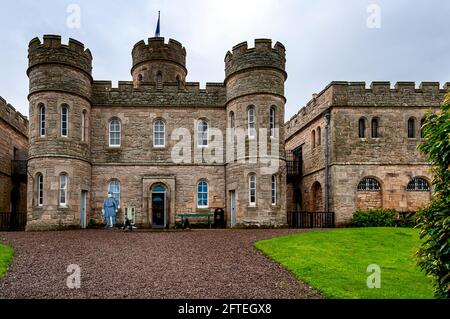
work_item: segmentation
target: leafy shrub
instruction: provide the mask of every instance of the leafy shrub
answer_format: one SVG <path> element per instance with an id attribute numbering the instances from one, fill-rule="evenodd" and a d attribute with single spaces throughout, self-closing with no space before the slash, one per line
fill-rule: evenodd
<path id="1" fill-rule="evenodd" d="M 423 240 L 423 244 L 417 253 L 419 259 L 418 264 L 428 275 L 432 276 L 435 287 L 435 296 L 438 298 L 450 298 L 450 168 L 450 92 L 439 113 L 429 113 L 426 117 L 425 122 L 423 127 L 424 139 L 419 148 L 428 158 L 432 165 L 434 192 L 430 206 L 419 211 L 419 223 L 417 227 L 421 229 L 420 236 Z"/>
<path id="2" fill-rule="evenodd" d="M 396 225 L 397 214 L 394 210 L 382 209 L 374 209 L 372 210 L 360 211 L 356 211 L 353 216 L 350 226 L 353 227 L 392 227 Z"/>
<path id="3" fill-rule="evenodd" d="M 402 212 L 397 214 L 396 226 L 401 227 L 408 227 L 412 228 L 416 226 L 418 223 L 418 217 L 416 213 L 417 212 Z"/>

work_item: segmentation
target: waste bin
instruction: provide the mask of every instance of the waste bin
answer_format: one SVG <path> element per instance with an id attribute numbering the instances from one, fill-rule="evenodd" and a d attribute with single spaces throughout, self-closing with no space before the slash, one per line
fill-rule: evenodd
<path id="1" fill-rule="evenodd" d="M 223 209 L 221 208 L 219 208 L 215 210 L 214 215 L 214 227 L 217 228 L 225 228 L 225 213 Z"/>

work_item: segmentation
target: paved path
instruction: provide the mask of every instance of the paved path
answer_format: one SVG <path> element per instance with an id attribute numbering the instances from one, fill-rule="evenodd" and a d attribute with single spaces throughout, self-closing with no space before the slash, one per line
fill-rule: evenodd
<path id="1" fill-rule="evenodd" d="M 284 235 L 299 231 L 289 230 L 200 230 L 180 232 L 141 232 L 125 233 L 118 230 L 88 230 L 82 231 L 27 233 L 0 233 L 0 242 L 12 245 L 17 250 L 10 271 L 0 282 L 0 298 L 181 298 L 185 299 L 204 298 L 321 298 L 320 294 L 299 282 L 287 271 L 277 264 L 272 262 L 253 247 L 253 241 Z M 81 265 L 81 289 L 68 289 L 66 283 L 68 275 L 67 268 L 71 264 Z"/>

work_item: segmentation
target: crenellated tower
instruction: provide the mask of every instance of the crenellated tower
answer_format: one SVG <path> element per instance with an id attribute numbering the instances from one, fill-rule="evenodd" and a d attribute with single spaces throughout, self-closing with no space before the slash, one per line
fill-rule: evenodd
<path id="1" fill-rule="evenodd" d="M 84 226 L 89 203 L 88 195 L 90 190 L 91 178 L 90 149 L 90 125 L 92 80 L 92 54 L 79 42 L 70 38 L 67 45 L 61 43 L 61 36 L 45 35 L 42 42 L 37 38 L 30 41 L 29 48 L 29 67 L 27 73 L 30 85 L 29 94 L 30 135 L 28 198 L 28 230 L 74 227 Z"/>
<path id="2" fill-rule="evenodd" d="M 177 41 L 170 38 L 166 45 L 164 38 L 158 37 L 153 38 L 149 38 L 147 44 L 142 40 L 135 45 L 132 51 L 133 65 L 131 71 L 133 81 L 135 86 L 139 86 L 142 82 L 152 82 L 157 84 L 157 87 L 162 88 L 162 83 L 167 82 L 178 83 L 179 87 L 183 88 L 186 81 L 186 77 L 188 72 L 186 68 L 186 49 Z"/>
<path id="3" fill-rule="evenodd" d="M 256 39 L 254 48 L 249 48 L 246 42 L 236 45 L 231 52 L 226 53 L 225 62 L 227 100 L 226 105 L 228 128 L 234 127 L 236 138 L 244 131 L 245 152 L 239 152 L 237 142 L 234 159 L 227 161 L 226 173 L 228 204 L 228 209 L 230 213 L 229 223 L 244 226 L 256 226 L 267 225 L 278 226 L 286 224 L 285 178 L 284 161 L 284 118 L 285 104 L 284 87 L 287 76 L 285 69 L 285 48 L 279 41 L 272 47 L 272 40 L 266 39 Z M 252 189 L 256 189 L 256 198 L 251 198 Z M 272 194 L 272 188 L 275 188 L 275 194 Z"/>

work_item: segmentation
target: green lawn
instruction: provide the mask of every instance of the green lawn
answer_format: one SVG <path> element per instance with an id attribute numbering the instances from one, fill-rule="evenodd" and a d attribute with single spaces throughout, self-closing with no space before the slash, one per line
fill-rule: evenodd
<path id="1" fill-rule="evenodd" d="M 2 278 L 5 274 L 12 260 L 12 258 L 14 254 L 14 250 L 10 247 L 0 244 L 0 278 Z"/>
<path id="2" fill-rule="evenodd" d="M 415 252 L 420 244 L 418 230 L 406 228 L 351 228 L 298 234 L 258 242 L 255 244 L 257 248 L 295 274 L 299 279 L 322 292 L 326 298 L 343 298 L 347 299 L 356 298 L 382 298 L 386 299 L 395 298 L 433 298 L 433 290 L 430 279 L 424 275 L 416 265 Z M 367 288 L 367 277 L 372 274 L 367 272 L 367 267 L 372 264 L 378 264 L 381 269 L 381 287 L 371 289 Z"/>

